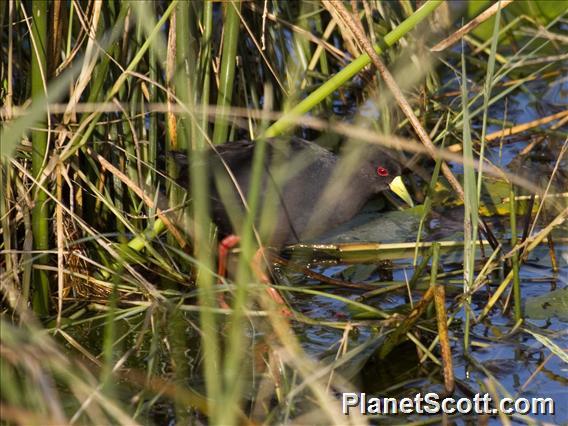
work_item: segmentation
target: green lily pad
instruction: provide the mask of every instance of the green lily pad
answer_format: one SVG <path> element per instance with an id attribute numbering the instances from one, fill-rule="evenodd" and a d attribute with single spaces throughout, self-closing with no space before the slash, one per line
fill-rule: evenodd
<path id="1" fill-rule="evenodd" d="M 568 321 L 568 287 L 555 290 L 547 294 L 539 296 L 527 298 L 525 305 L 525 314 L 527 318 L 538 320 L 547 320 L 555 317 L 562 321 Z"/>

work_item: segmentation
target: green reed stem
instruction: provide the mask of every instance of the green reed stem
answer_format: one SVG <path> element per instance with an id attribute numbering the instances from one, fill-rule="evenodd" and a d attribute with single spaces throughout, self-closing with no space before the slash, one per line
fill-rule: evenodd
<path id="1" fill-rule="evenodd" d="M 241 233 L 241 248 L 242 252 L 239 261 L 236 280 L 237 287 L 233 307 L 228 338 L 228 349 L 225 356 L 224 375 L 227 391 L 224 399 L 226 410 L 219 419 L 221 424 L 234 424 L 237 419 L 236 415 L 239 402 L 242 397 L 242 392 L 244 373 L 243 364 L 245 353 L 246 341 L 243 337 L 243 325 L 245 309 L 247 305 L 249 292 L 249 284 L 251 280 L 251 264 L 256 249 L 254 229 L 256 214 L 259 206 L 262 177 L 267 147 L 266 139 L 259 139 L 256 143 L 253 160 L 249 191 L 247 199 L 248 210 Z"/>
<path id="2" fill-rule="evenodd" d="M 193 213 L 195 224 L 194 254 L 200 266 L 198 270 L 197 283 L 199 290 L 199 303 L 206 308 L 200 311 L 200 324 L 207 332 L 202 334 L 204 375 L 207 394 L 215 406 L 219 406 L 222 389 L 221 382 L 223 377 L 219 373 L 221 361 L 219 336 L 217 319 L 211 308 L 216 307 L 215 277 L 212 273 L 214 255 L 209 237 L 209 231 L 212 227 L 210 212 L 208 170 L 205 169 L 206 141 L 208 125 L 207 114 L 203 112 L 199 122 L 201 128 L 195 131 L 196 138 L 192 152 L 193 160 L 191 164 L 191 192 L 193 200 Z M 203 7 L 203 32 L 201 50 L 202 58 L 198 71 L 202 77 L 201 105 L 204 111 L 209 104 L 210 74 L 210 61 L 213 25 L 213 9 L 212 2 L 204 2 Z M 211 424 L 218 424 L 219 410 L 211 410 Z"/>
<path id="3" fill-rule="evenodd" d="M 240 0 L 236 1 L 232 0 L 224 4 L 226 9 L 223 37 L 223 49 L 220 70 L 220 76 L 219 91 L 217 101 L 217 107 L 222 109 L 231 105 L 236 67 L 236 59 L 239 35 L 240 21 L 239 13 L 241 8 L 241 4 Z M 229 122 L 222 117 L 218 117 L 215 124 L 213 136 L 213 143 L 217 145 L 227 142 Z"/>
<path id="4" fill-rule="evenodd" d="M 522 319 L 521 301 L 522 299 L 521 294 L 519 270 L 520 265 L 519 258 L 519 251 L 515 251 L 512 256 L 511 261 L 513 276 L 513 288 L 514 310 L 515 321 L 517 322 Z M 514 249 L 517 243 L 517 230 L 516 209 L 516 205 L 514 185 L 511 183 L 509 196 L 510 200 L 510 221 L 511 243 L 511 248 Z"/>
<path id="5" fill-rule="evenodd" d="M 202 333 L 204 371 L 207 394 L 212 400 L 217 401 L 221 398 L 221 381 L 222 377 L 219 372 L 220 368 L 220 347 L 218 339 L 218 327 L 215 315 L 212 309 L 216 306 L 215 289 L 215 278 L 211 271 L 214 257 L 209 239 L 209 231 L 212 227 L 209 208 L 209 184 L 208 180 L 209 172 L 204 164 L 206 153 L 205 149 L 197 149 L 192 152 L 193 158 L 191 165 L 191 188 L 193 200 L 193 211 L 195 224 L 194 231 L 194 254 L 200 266 L 198 270 L 197 283 L 199 290 L 199 302 L 205 309 L 200 310 L 200 324 L 205 333 Z M 220 424 L 215 419 L 222 414 L 217 410 L 212 410 L 212 424 Z"/>
<path id="6" fill-rule="evenodd" d="M 100 381 L 104 394 L 109 397 L 116 396 L 116 386 L 113 374 L 113 366 L 118 357 L 116 353 L 115 347 L 118 337 L 116 320 L 117 314 L 118 296 L 118 280 L 122 271 L 119 270 L 117 274 L 113 276 L 113 283 L 108 306 L 108 311 L 105 319 L 103 333 L 102 350 L 103 358 L 102 367 L 100 375 Z"/>
<path id="7" fill-rule="evenodd" d="M 435 286 L 438 276 L 438 269 L 440 253 L 440 242 L 433 242 L 431 249 L 431 259 L 432 257 L 431 265 L 430 282 L 430 286 Z"/>
<path id="8" fill-rule="evenodd" d="M 154 185 L 155 181 L 156 173 L 158 149 L 158 118 L 157 113 L 153 112 L 149 117 L 148 146 L 145 159 L 149 164 L 149 171 L 146 180 L 146 184 Z M 159 82 L 159 56 L 155 48 L 149 50 L 149 76 L 152 81 Z M 150 84 L 149 87 L 150 102 L 158 102 L 158 90 L 156 84 Z M 149 7 L 155 3 L 148 0 Z M 156 12 L 155 8 L 151 8 L 154 15 Z"/>
<path id="9" fill-rule="evenodd" d="M 213 32 L 213 2 L 205 2 L 203 5 L 203 32 L 200 53 L 200 64 L 198 70 L 202 84 L 201 99 L 201 103 L 203 112 L 201 116 L 200 125 L 202 131 L 197 131 L 195 147 L 202 150 L 206 145 L 205 137 L 208 129 L 208 117 L 205 111 L 209 104 L 211 80 L 211 72 L 210 68 L 211 60 L 212 38 Z"/>
<path id="10" fill-rule="evenodd" d="M 31 35 L 32 39 L 31 84 L 31 97 L 36 103 L 44 99 L 47 81 L 47 62 L 46 49 L 48 45 L 47 24 L 48 2 L 36 1 L 32 3 L 32 28 Z M 32 225 L 34 244 L 34 250 L 41 251 L 49 249 L 49 206 L 47 194 L 37 187 L 35 194 L 35 203 L 32 213 Z M 31 134 L 32 142 L 32 174 L 36 179 L 40 179 L 46 160 L 48 145 L 48 135 L 46 131 L 47 121 L 45 116 L 34 126 L 40 130 L 32 130 Z M 33 283 L 34 287 L 33 302 L 34 311 L 41 316 L 46 315 L 49 310 L 49 278 L 46 271 L 35 269 Z M 48 256 L 42 255 L 36 258 L 34 262 L 37 265 L 44 265 L 48 263 Z"/>
<path id="11" fill-rule="evenodd" d="M 179 2 L 176 11 L 176 68 L 175 81 L 176 95 L 181 102 L 188 107 L 193 104 L 193 96 L 192 91 L 195 73 L 195 62 L 196 52 L 192 49 L 193 43 L 189 43 L 195 35 L 191 32 L 192 24 L 191 2 Z M 191 117 L 187 114 L 181 114 L 177 122 L 177 136 L 176 145 L 171 147 L 173 150 L 186 151 L 191 147 Z M 174 206 L 177 200 L 174 200 Z"/>
<path id="12" fill-rule="evenodd" d="M 478 204 L 480 201 L 482 180 L 484 159 L 485 139 L 487 128 L 487 122 L 489 111 L 489 103 L 491 99 L 491 95 L 493 84 L 493 79 L 495 67 L 495 61 L 499 36 L 500 13 L 501 11 L 500 6 L 496 14 L 491 44 L 490 54 L 488 60 L 487 70 L 485 80 L 484 89 L 483 116 L 482 121 L 481 142 L 479 164 L 477 186 L 478 195 L 477 193 Z"/>
<path id="13" fill-rule="evenodd" d="M 464 178 L 464 292 L 470 294 L 471 289 L 474 284 L 474 274 L 478 221 L 478 210 L 476 180 L 475 175 L 472 138 L 471 134 L 469 116 L 467 83 L 466 60 L 464 52 L 464 47 L 462 44 L 462 72 L 461 85 L 463 124 L 462 134 L 463 138 Z M 464 345 L 465 352 L 469 350 L 469 338 L 471 322 L 471 318 L 470 311 L 467 305 L 470 303 L 472 297 L 468 296 L 466 301 L 465 318 Z"/>

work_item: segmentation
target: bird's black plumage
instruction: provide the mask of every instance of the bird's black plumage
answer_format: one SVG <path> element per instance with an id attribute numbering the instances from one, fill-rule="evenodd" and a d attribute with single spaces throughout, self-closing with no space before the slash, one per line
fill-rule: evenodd
<path id="1" fill-rule="evenodd" d="M 357 145 L 357 149 L 342 153 L 338 156 L 314 143 L 297 138 L 286 140 L 268 140 L 261 180 L 260 207 L 256 222 L 264 243 L 274 245 L 293 243 L 316 236 L 327 230 L 347 221 L 357 214 L 371 197 L 387 189 L 394 178 L 400 175 L 400 165 L 388 152 L 375 145 L 369 144 Z M 245 215 L 245 207 L 241 195 L 246 199 L 249 192 L 255 144 L 250 141 L 238 141 L 223 144 L 207 151 L 203 171 L 209 174 L 212 218 L 219 228 L 221 236 L 238 233 Z M 181 173 L 179 180 L 182 185 L 186 186 L 188 169 L 187 158 L 183 155 L 176 155 Z"/>

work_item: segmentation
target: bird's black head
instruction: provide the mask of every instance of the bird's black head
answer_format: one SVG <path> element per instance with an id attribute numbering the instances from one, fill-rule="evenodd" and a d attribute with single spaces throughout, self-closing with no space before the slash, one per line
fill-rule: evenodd
<path id="1" fill-rule="evenodd" d="M 388 189 L 392 181 L 397 177 L 401 175 L 401 164 L 396 160 L 395 153 L 374 144 L 365 144 L 363 145 L 355 145 L 349 155 L 348 161 L 352 161 L 354 163 L 351 168 L 358 171 L 359 176 L 364 177 L 363 181 L 358 179 L 361 184 L 368 184 L 373 193 L 378 193 Z"/>

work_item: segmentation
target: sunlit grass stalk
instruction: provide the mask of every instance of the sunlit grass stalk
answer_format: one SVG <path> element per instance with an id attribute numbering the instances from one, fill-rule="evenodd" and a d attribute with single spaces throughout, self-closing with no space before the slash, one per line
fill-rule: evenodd
<path id="1" fill-rule="evenodd" d="M 147 179 L 145 180 L 146 184 L 151 185 L 156 183 L 156 173 L 158 149 L 158 117 L 157 113 L 151 113 L 149 117 L 148 142 L 145 158 L 149 165 Z M 159 57 L 155 49 L 151 48 L 149 52 L 149 76 L 152 81 L 159 81 L 160 72 L 159 71 Z M 156 84 L 150 84 L 148 90 L 149 92 L 150 102 L 158 102 L 158 90 Z M 153 1 L 147 0 L 148 7 L 155 5 Z M 151 11 L 156 14 L 156 9 L 152 6 Z"/>
<path id="2" fill-rule="evenodd" d="M 477 194 L 474 164 L 473 149 L 469 118 L 466 62 L 464 46 L 462 41 L 462 55 L 461 59 L 462 63 L 461 88 L 463 123 L 462 135 L 463 140 L 464 176 L 464 292 L 469 294 L 474 283 L 476 246 L 478 223 L 478 211 Z M 466 353 L 469 349 L 470 342 L 469 339 L 471 323 L 471 315 L 469 305 L 472 297 L 468 296 L 465 306 L 464 345 Z"/>
<path id="3" fill-rule="evenodd" d="M 12 246 L 12 236 L 15 232 L 12 228 L 11 222 L 10 220 L 11 216 L 8 212 L 8 207 L 10 198 L 8 194 L 10 194 L 11 174 L 9 163 L 6 163 L 0 159 L 0 192 L 3 196 L 0 196 L 0 225 L 2 228 L 2 243 L 1 247 L 3 252 L 2 256 L 5 267 L 4 268 L 5 271 L 13 271 L 16 263 L 16 256 L 11 254 Z M 12 277 L 7 272 L 5 278 L 10 284 L 6 283 L 4 284 L 12 286 L 14 281 Z"/>
<path id="4" fill-rule="evenodd" d="M 483 93 L 484 98 L 483 107 L 482 128 L 481 133 L 478 176 L 477 185 L 477 198 L 479 203 L 480 201 L 482 182 L 485 145 L 485 138 L 487 131 L 487 121 L 489 113 L 489 103 L 491 99 L 491 94 L 493 83 L 493 78 L 495 66 L 495 62 L 497 51 L 497 47 L 499 36 L 500 14 L 501 16 L 500 2 L 499 7 L 494 19 L 495 22 L 493 32 L 490 51 L 487 68 Z"/>
<path id="5" fill-rule="evenodd" d="M 241 254 L 238 265 L 236 279 L 237 288 L 234 300 L 229 332 L 227 352 L 225 357 L 224 374 L 226 389 L 225 401 L 226 412 L 219 418 L 220 424 L 233 424 L 236 419 L 237 410 L 242 394 L 242 387 L 245 370 L 243 366 L 245 345 L 246 340 L 243 335 L 243 329 L 244 311 L 248 303 L 249 295 L 249 283 L 251 279 L 251 264 L 256 250 L 255 235 L 254 231 L 255 219 L 259 206 L 261 185 L 267 146 L 265 139 L 259 139 L 256 143 L 253 159 L 249 191 L 247 199 L 248 209 L 241 233 Z"/>
<path id="6" fill-rule="evenodd" d="M 69 14 L 67 20 L 68 27 L 67 28 L 67 33 L 65 45 L 65 57 L 68 57 L 71 52 L 72 48 L 73 39 L 72 38 L 74 27 L 73 22 L 75 10 L 75 5 L 72 1 L 69 5 Z"/>
<path id="7" fill-rule="evenodd" d="M 371 62 L 368 54 L 362 54 L 339 72 L 322 85 L 294 107 L 267 129 L 264 136 L 269 137 L 277 136 L 285 131 L 296 122 L 298 116 L 301 116 L 308 112 L 352 78 Z M 430 15 L 443 1 L 437 0 L 428 0 L 408 18 L 384 37 L 383 42 L 385 46 L 390 47 L 422 21 Z M 381 46 L 373 46 L 378 55 L 384 51 Z"/>
<path id="8" fill-rule="evenodd" d="M 201 326 L 204 332 L 202 334 L 204 371 L 207 394 L 214 401 L 218 402 L 221 395 L 220 357 L 218 335 L 218 327 L 215 314 L 210 308 L 216 307 L 215 277 L 212 272 L 214 255 L 211 249 L 208 230 L 212 228 L 209 209 L 209 191 L 207 177 L 208 171 L 198 165 L 204 161 L 205 152 L 201 149 L 193 151 L 193 160 L 191 166 L 191 185 L 195 226 L 194 254 L 200 265 L 197 275 L 197 281 L 199 300 L 200 305 L 204 307 L 199 313 Z M 222 414 L 217 410 L 212 410 L 213 424 L 217 423 L 214 419 Z"/>
<path id="9" fill-rule="evenodd" d="M 175 12 L 175 52 L 168 52 L 168 56 L 174 55 L 175 61 L 175 73 L 173 79 L 175 94 L 180 103 L 186 107 L 188 111 L 193 111 L 194 97 L 192 93 L 196 67 L 194 45 L 191 41 L 193 40 L 192 3 L 183 1 L 178 3 Z M 186 153 L 191 159 L 192 149 L 192 129 L 193 125 L 191 114 L 182 113 L 176 116 L 175 131 L 175 137 L 169 138 L 166 149 L 168 153 L 177 151 Z M 168 181 L 168 193 L 170 206 L 180 206 L 185 198 L 188 182 L 180 182 L 181 186 L 175 185 Z M 173 156 L 167 155 L 166 160 L 167 175 L 173 179 L 177 179 L 181 172 Z M 189 222 L 187 218 L 188 210 L 184 209 L 179 222 L 184 228 Z M 175 237 L 169 233 L 167 237 L 170 244 L 175 244 Z"/>
<path id="10" fill-rule="evenodd" d="M 7 157 L 4 157 L 0 152 L 0 194 L 0 226 L 2 227 L 3 259 L 6 271 L 12 271 L 17 261 L 16 256 L 11 254 L 12 244 L 12 235 L 15 235 L 15 230 L 12 228 L 10 220 L 11 216 L 8 212 L 10 201 L 13 195 L 11 190 L 12 184 L 11 168 Z M 9 112 L 12 107 L 13 99 L 13 76 L 14 54 L 14 29 L 13 25 L 14 11 L 14 3 L 5 4 L 2 13 L 8 13 L 8 35 L 7 60 L 7 74 L 4 82 L 6 90 L 5 96 L 2 100 Z M 23 300 L 29 301 L 30 278 L 22 282 L 22 292 Z M 24 262 L 28 270 L 30 267 L 30 262 Z M 3 135 L 3 128 L 0 128 L 0 139 Z M 13 278 L 6 278 L 10 283 L 14 282 Z M 0 374 L 4 370 L 0 368 Z"/>
<path id="11" fill-rule="evenodd" d="M 237 288 L 233 306 L 234 310 L 231 319 L 229 332 L 227 340 L 228 350 L 224 359 L 224 366 L 225 392 L 223 396 L 225 404 L 229 409 L 227 418 L 219 417 L 220 425 L 229 420 L 234 422 L 241 400 L 244 374 L 248 374 L 248 363 L 245 356 L 246 346 L 243 342 L 247 340 L 242 331 L 246 326 L 244 312 L 249 303 L 249 283 L 252 277 L 251 264 L 256 248 L 254 226 L 257 222 L 255 219 L 259 210 L 261 185 L 267 147 L 265 139 L 259 139 L 256 144 L 253 159 L 249 192 L 247 199 L 248 210 L 241 233 L 241 254 L 237 268 L 236 280 Z M 273 102 L 271 86 L 265 85 L 265 97 L 263 106 L 266 112 L 270 110 Z M 265 213 L 266 210 L 258 213 Z"/>
<path id="12" fill-rule="evenodd" d="M 200 62 L 198 70 L 201 78 L 197 81 L 202 81 L 201 98 L 201 104 L 204 110 L 209 106 L 211 83 L 211 72 L 210 68 L 212 44 L 213 26 L 213 2 L 205 2 L 203 5 L 203 30 L 202 41 L 200 51 Z M 196 137 L 195 148 L 202 149 L 206 147 L 205 137 L 207 136 L 208 124 L 208 117 L 204 111 L 199 122 L 201 129 L 196 132 Z"/>
<path id="13" fill-rule="evenodd" d="M 33 49 L 31 55 L 31 96 L 37 103 L 44 99 L 47 81 L 47 62 L 46 49 L 48 45 L 47 22 L 48 2 L 36 1 L 32 3 L 32 14 L 31 33 Z M 41 251 L 49 249 L 49 206 L 47 194 L 36 187 L 34 204 L 32 215 L 32 225 L 35 250 Z M 36 123 L 37 130 L 32 130 L 31 134 L 32 142 L 32 175 L 39 179 L 44 168 L 48 147 L 47 121 L 45 117 Z M 33 306 L 36 313 L 42 316 L 47 314 L 49 310 L 49 278 L 46 271 L 34 269 L 34 283 Z M 36 257 L 34 264 L 42 265 L 47 263 L 49 258 L 45 255 Z"/>
<path id="14" fill-rule="evenodd" d="M 176 72 L 174 77 L 175 93 L 180 102 L 190 111 L 194 111 L 194 96 L 192 92 L 193 88 L 196 67 L 194 45 L 193 22 L 192 3 L 183 1 L 178 3 L 176 10 L 175 29 L 176 38 L 175 53 Z M 187 341 L 185 337 L 185 321 L 180 311 L 174 306 L 169 309 L 168 316 L 171 322 L 169 333 L 171 362 L 174 370 L 175 382 L 178 386 L 183 387 L 187 380 L 188 370 L 185 355 L 187 349 Z M 193 157 L 192 142 L 192 116 L 188 113 L 183 113 L 177 116 L 176 136 L 170 143 L 168 150 L 186 152 L 190 159 Z M 187 189 L 192 190 L 189 182 L 180 182 L 181 188 L 172 184 L 170 188 L 170 205 L 175 206 L 180 204 L 183 200 Z M 175 402 L 176 423 L 185 424 L 189 422 L 187 408 L 177 398 Z M 168 172 L 171 177 L 177 178 L 180 172 L 179 167 L 172 158 L 168 158 Z M 202 229 L 197 229 L 201 225 L 206 226 L 201 220 L 192 232 L 199 233 L 199 240 L 194 241 L 194 246 L 207 244 L 206 239 L 202 238 Z M 200 270 L 197 276 L 206 275 L 206 271 Z M 199 209 L 198 203 L 194 199 L 194 207 Z M 205 333 L 205 338 L 216 338 Z M 196 177 L 194 172 L 190 169 L 191 177 Z M 171 244 L 173 241 L 173 237 L 169 235 Z M 184 209 L 185 214 L 189 213 L 188 209 Z M 201 179 L 198 184 L 204 184 Z M 202 250 L 201 246 L 196 250 Z"/>
<path id="15" fill-rule="evenodd" d="M 218 406 L 221 396 L 221 390 L 222 376 L 220 372 L 221 363 L 220 346 L 216 316 L 210 308 L 216 307 L 215 277 L 212 273 L 214 258 L 208 231 L 212 228 L 209 207 L 209 183 L 207 178 L 209 171 L 204 164 L 207 146 L 206 142 L 207 132 L 207 117 L 204 113 L 200 118 L 200 128 L 196 132 L 195 148 L 191 154 L 193 159 L 190 165 L 190 180 L 194 221 L 195 241 L 194 254 L 200 265 L 197 275 L 197 281 L 199 300 L 200 305 L 204 307 L 199 313 L 200 323 L 203 330 L 201 340 L 203 344 L 203 369 L 208 397 Z M 203 26 L 204 32 L 201 47 L 202 60 L 200 66 L 203 85 L 201 95 L 201 106 L 208 106 L 209 100 L 210 73 L 209 66 L 211 50 L 213 24 L 212 3 L 206 2 L 203 6 Z M 219 410 L 209 407 L 211 415 L 211 424 L 217 424 L 221 415 Z"/>
<path id="16" fill-rule="evenodd" d="M 175 90 L 177 98 L 186 106 L 193 105 L 193 95 L 192 90 L 194 81 L 196 65 L 195 61 L 196 53 L 191 42 L 194 36 L 192 33 L 192 7 L 191 2 L 179 2 L 176 11 L 176 61 Z M 182 114 L 177 121 L 177 139 L 174 146 L 169 147 L 172 149 L 184 152 L 191 148 L 191 117 L 187 114 Z M 176 205 L 175 200 L 174 201 L 173 205 Z"/>
<path id="17" fill-rule="evenodd" d="M 520 265 L 519 262 L 519 252 L 515 251 L 511 258 L 511 265 L 513 276 L 513 297 L 515 321 L 518 321 L 522 319 L 521 301 L 521 294 L 519 270 Z M 517 233 L 516 204 L 514 186 L 515 185 L 511 184 L 509 198 L 510 218 L 511 248 L 515 249 L 517 242 Z"/>
<path id="18" fill-rule="evenodd" d="M 118 292 L 118 280 L 120 276 L 120 272 L 114 276 L 112 289 L 109 300 L 108 311 L 105 318 L 102 345 L 102 366 L 100 380 L 103 392 L 111 398 L 116 392 L 115 381 L 113 375 L 113 369 L 114 363 L 118 358 L 115 347 L 118 335 L 117 330 L 116 317 L 118 312 L 117 308 L 119 295 Z"/>
<path id="19" fill-rule="evenodd" d="M 223 36 L 223 49 L 220 68 L 219 83 L 219 89 L 217 101 L 217 107 L 222 109 L 231 105 L 232 97 L 234 89 L 233 84 L 235 76 L 237 51 L 239 36 L 240 21 L 239 12 L 241 8 L 241 4 L 240 0 L 236 1 L 232 0 L 222 4 L 225 8 L 225 16 Z M 229 123 L 225 118 L 218 117 L 215 123 L 212 141 L 216 145 L 227 142 Z"/>

